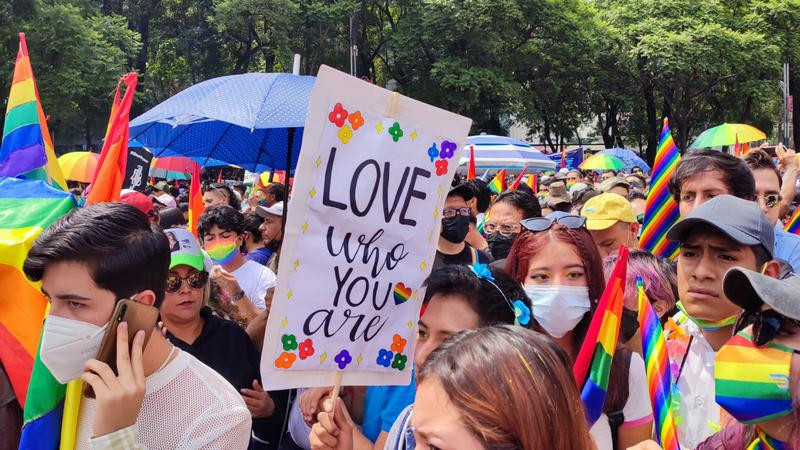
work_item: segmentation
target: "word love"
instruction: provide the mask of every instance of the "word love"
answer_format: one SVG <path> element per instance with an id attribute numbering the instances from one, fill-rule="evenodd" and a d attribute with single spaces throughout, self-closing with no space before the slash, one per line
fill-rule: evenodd
<path id="1" fill-rule="evenodd" d="M 383 167 L 374 159 L 369 159 L 362 162 L 354 169 L 350 168 L 343 169 L 342 173 L 351 173 L 349 188 L 349 204 L 345 200 L 332 199 L 331 191 L 332 180 L 342 180 L 346 175 L 333 176 L 337 149 L 332 147 L 328 157 L 324 181 L 323 205 L 345 211 L 349 208 L 356 217 L 365 217 L 375 204 L 378 192 L 381 191 L 380 203 L 382 208 L 384 222 L 388 224 L 393 219 L 402 199 L 403 203 L 400 209 L 398 220 L 399 224 L 413 227 L 417 224 L 417 220 L 407 217 L 412 199 L 426 200 L 426 193 L 417 189 L 418 180 L 431 177 L 431 172 L 420 167 L 405 167 L 400 178 L 399 182 L 391 182 L 391 166 L 389 162 L 384 162 Z"/>

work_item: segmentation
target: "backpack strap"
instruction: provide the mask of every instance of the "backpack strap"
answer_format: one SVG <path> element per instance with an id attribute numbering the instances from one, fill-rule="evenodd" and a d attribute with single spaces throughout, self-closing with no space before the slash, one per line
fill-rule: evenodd
<path id="1" fill-rule="evenodd" d="M 474 248 L 470 246 L 469 247 L 471 256 L 472 264 L 473 265 L 479 263 L 479 256 L 478 251 Z"/>

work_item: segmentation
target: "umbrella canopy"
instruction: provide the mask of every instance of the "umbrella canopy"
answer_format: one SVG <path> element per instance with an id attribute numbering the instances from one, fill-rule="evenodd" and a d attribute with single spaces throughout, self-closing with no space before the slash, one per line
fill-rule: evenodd
<path id="1" fill-rule="evenodd" d="M 57 158 L 62 169 L 65 179 L 85 183 L 91 183 L 95 172 L 99 158 L 99 154 L 94 153 L 87 151 L 77 151 L 64 154 Z"/>
<path id="2" fill-rule="evenodd" d="M 157 178 L 181 180 L 190 180 L 193 166 L 198 164 L 190 158 L 182 157 L 162 157 L 160 158 L 153 158 L 151 165 L 150 176 Z"/>
<path id="3" fill-rule="evenodd" d="M 650 169 L 649 165 L 632 150 L 624 148 L 603 149 L 600 153 L 610 155 L 618 158 L 624 162 L 627 169 L 631 169 L 634 167 L 640 167 L 644 172 L 649 173 Z"/>
<path id="4" fill-rule="evenodd" d="M 508 169 L 513 170 L 521 170 L 526 166 L 531 170 L 550 170 L 555 168 L 556 163 L 528 143 L 508 137 L 491 135 L 468 136 L 466 147 L 465 156 L 461 158 L 459 165 L 469 164 L 469 150 L 472 146 L 475 151 L 475 165 L 477 169 L 490 170 Z"/>
<path id="5" fill-rule="evenodd" d="M 302 140 L 302 128 L 305 123 L 311 91 L 315 78 L 281 73 L 251 73 L 221 77 L 207 80 L 184 90 L 136 118 L 130 123 L 130 136 L 152 150 L 156 156 L 184 156 L 192 158 L 204 165 L 211 159 L 240 166 L 252 171 L 262 171 L 286 168 L 287 151 L 291 150 L 290 171 L 296 166 Z M 294 130 L 291 149 L 289 143 L 290 128 Z"/>
<path id="6" fill-rule="evenodd" d="M 626 165 L 622 160 L 614 156 L 607 154 L 601 152 L 591 156 L 584 161 L 580 166 L 580 169 L 587 170 L 620 170 L 625 169 Z"/>
<path id="7" fill-rule="evenodd" d="M 766 139 L 766 134 L 760 130 L 752 126 L 744 124 L 724 123 L 720 125 L 706 130 L 690 145 L 690 148 L 696 148 L 715 147 L 733 145 L 738 141 L 741 144 Z"/>

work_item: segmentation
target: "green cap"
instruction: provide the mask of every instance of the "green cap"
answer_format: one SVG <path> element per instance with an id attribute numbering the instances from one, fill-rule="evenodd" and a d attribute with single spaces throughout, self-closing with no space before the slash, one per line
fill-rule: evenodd
<path id="1" fill-rule="evenodd" d="M 210 271 L 210 264 L 206 268 L 206 258 L 197 240 L 188 230 L 180 228 L 172 228 L 164 231 L 169 241 L 171 255 L 171 259 L 169 268 L 171 269 L 179 265 L 186 265 L 194 268 L 199 271 Z"/>

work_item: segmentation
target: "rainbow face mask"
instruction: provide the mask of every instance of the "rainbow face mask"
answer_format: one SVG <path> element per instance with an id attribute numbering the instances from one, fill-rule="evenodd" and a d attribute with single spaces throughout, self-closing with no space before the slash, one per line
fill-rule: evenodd
<path id="1" fill-rule="evenodd" d="M 740 332 L 729 340 L 717 353 L 715 363 L 716 402 L 739 422 L 746 424 L 757 424 L 788 415 L 792 410 L 792 401 L 790 385 L 790 373 L 792 356 L 799 351 L 771 342 L 761 347 L 754 345 L 751 335 Z"/>
<path id="2" fill-rule="evenodd" d="M 237 253 L 237 246 L 234 239 L 233 241 L 216 241 L 205 248 L 206 252 L 215 264 L 225 265 L 231 262 Z"/>

